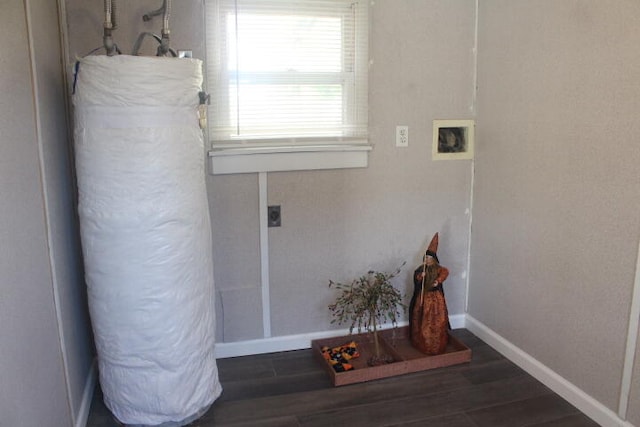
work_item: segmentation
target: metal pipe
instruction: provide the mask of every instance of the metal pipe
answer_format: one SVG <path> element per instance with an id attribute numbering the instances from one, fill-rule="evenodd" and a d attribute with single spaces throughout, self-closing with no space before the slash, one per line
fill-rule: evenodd
<path id="1" fill-rule="evenodd" d="M 157 50 L 157 56 L 164 56 L 170 53 L 174 56 L 176 56 L 175 52 L 170 47 L 170 37 L 169 20 L 171 12 L 171 0 L 163 0 L 162 6 L 158 9 L 147 13 L 143 15 L 143 21 L 149 21 L 155 16 L 163 14 L 163 21 L 161 33 L 160 45 Z M 139 40 L 141 44 L 144 34 Z M 137 43 L 138 48 L 141 46 Z"/>
<path id="2" fill-rule="evenodd" d="M 164 6 L 163 27 L 163 33 L 169 34 L 169 20 L 171 12 L 171 0 L 164 0 Z"/>
<path id="3" fill-rule="evenodd" d="M 165 9 L 165 4 L 164 0 L 163 1 L 163 5 L 159 8 L 156 10 L 149 12 L 148 13 L 143 15 L 143 21 L 147 22 L 148 21 L 149 21 L 154 17 L 164 13 Z"/>
<path id="4" fill-rule="evenodd" d="M 112 29 L 116 29 L 117 27 L 117 0 L 110 0 L 111 6 L 111 19 Z"/>
<path id="5" fill-rule="evenodd" d="M 169 18 L 171 11 L 171 0 L 164 0 L 163 3 L 164 14 L 163 15 L 163 25 L 161 33 L 161 43 L 159 47 L 157 52 L 157 56 L 163 56 L 167 55 L 170 51 L 170 37 L 169 22 Z"/>
<path id="6" fill-rule="evenodd" d="M 106 29 L 111 29 L 112 27 L 112 23 L 111 19 L 112 13 L 112 1 L 110 0 L 104 0 L 104 10 L 105 14 L 104 27 Z"/>
<path id="7" fill-rule="evenodd" d="M 121 52 L 119 50 L 113 41 L 112 32 L 115 28 L 115 0 L 105 0 L 104 3 L 105 16 L 103 36 L 103 45 L 108 56 L 112 56 Z"/>

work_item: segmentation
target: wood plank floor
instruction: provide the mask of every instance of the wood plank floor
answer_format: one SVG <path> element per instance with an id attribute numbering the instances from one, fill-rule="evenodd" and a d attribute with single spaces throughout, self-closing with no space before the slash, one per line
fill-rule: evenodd
<path id="1" fill-rule="evenodd" d="M 224 390 L 222 395 L 202 418 L 190 425 L 196 427 L 314 427 L 373 427 L 377 426 L 396 427 L 596 427 L 595 423 L 549 389 L 502 356 L 467 330 L 459 328 L 452 333 L 473 350 L 471 363 L 336 388 L 331 385 L 328 375 L 309 350 L 302 350 L 218 360 L 219 376 Z M 102 402 L 102 395 L 98 389 L 94 397 L 87 427 L 119 427 Z"/>

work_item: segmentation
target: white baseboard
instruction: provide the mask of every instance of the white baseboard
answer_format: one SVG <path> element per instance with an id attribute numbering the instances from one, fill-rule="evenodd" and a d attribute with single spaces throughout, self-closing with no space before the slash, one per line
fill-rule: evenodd
<path id="1" fill-rule="evenodd" d="M 97 382 L 97 360 L 94 358 L 90 368 L 85 382 L 80 409 L 76 417 L 75 427 L 86 427 L 90 411 L 91 405 Z"/>
<path id="2" fill-rule="evenodd" d="M 349 333 L 348 329 L 342 330 L 333 330 L 292 335 L 274 337 L 226 343 L 216 343 L 215 354 L 218 359 L 250 355 L 294 350 L 310 348 L 312 340 L 327 338 L 335 336 L 345 335 Z M 453 329 L 465 327 L 465 314 L 450 316 L 450 322 Z M 409 322 L 399 322 L 397 326 L 405 326 Z"/>
<path id="3" fill-rule="evenodd" d="M 614 412 L 573 384 L 504 338 L 470 315 L 466 315 L 466 328 L 517 365 L 576 407 L 603 427 L 633 427 L 633 425 L 623 420 Z"/>

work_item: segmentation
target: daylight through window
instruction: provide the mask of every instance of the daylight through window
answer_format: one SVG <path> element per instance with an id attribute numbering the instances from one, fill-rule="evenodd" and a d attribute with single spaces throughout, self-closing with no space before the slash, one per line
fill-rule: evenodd
<path id="1" fill-rule="evenodd" d="M 214 143 L 256 142 L 277 144 L 283 142 L 296 144 L 366 140 L 367 132 L 367 85 L 368 49 L 367 2 L 336 0 L 207 0 L 207 77 L 211 101 L 209 112 L 209 124 L 210 136 Z"/>

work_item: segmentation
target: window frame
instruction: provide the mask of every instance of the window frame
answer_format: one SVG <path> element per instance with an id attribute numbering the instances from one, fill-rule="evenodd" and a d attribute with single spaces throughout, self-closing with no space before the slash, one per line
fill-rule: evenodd
<path id="1" fill-rule="evenodd" d="M 346 93 L 351 90 L 357 92 L 353 84 L 344 84 L 345 81 L 354 79 L 359 67 L 364 67 L 366 73 L 368 66 L 368 27 L 362 41 L 365 47 L 364 51 L 353 51 L 353 70 L 345 72 L 345 70 L 326 74 L 327 80 L 341 80 L 343 89 L 343 115 L 348 115 L 342 121 L 353 125 L 358 114 L 364 115 L 364 127 L 353 135 L 301 137 L 293 136 L 252 139 L 243 137 L 211 138 L 211 148 L 209 152 L 210 172 L 214 174 L 227 173 L 242 173 L 293 170 L 325 169 L 359 167 L 366 167 L 368 163 L 368 152 L 372 149 L 368 142 L 367 121 L 367 90 L 364 94 Z M 214 48 L 207 46 L 207 59 L 215 58 L 216 65 L 207 64 L 207 76 L 212 72 L 211 67 L 227 67 L 221 51 L 211 52 Z M 367 18 L 369 5 L 367 1 L 356 0 L 348 2 L 366 8 Z M 260 73 L 264 79 L 274 78 L 275 73 Z M 295 77 L 308 77 L 314 73 L 300 73 Z M 357 98 L 364 96 L 364 105 L 353 105 L 361 100 Z M 354 28 L 354 38 L 362 28 Z M 347 3 L 343 0 L 331 0 L 337 3 Z M 302 1 L 296 1 L 296 8 L 299 8 Z M 224 88 L 230 88 L 228 82 Z M 221 107 L 230 108 L 228 104 Z M 318 0 L 307 0 L 311 3 Z M 227 101 L 230 92 L 227 91 Z"/>

